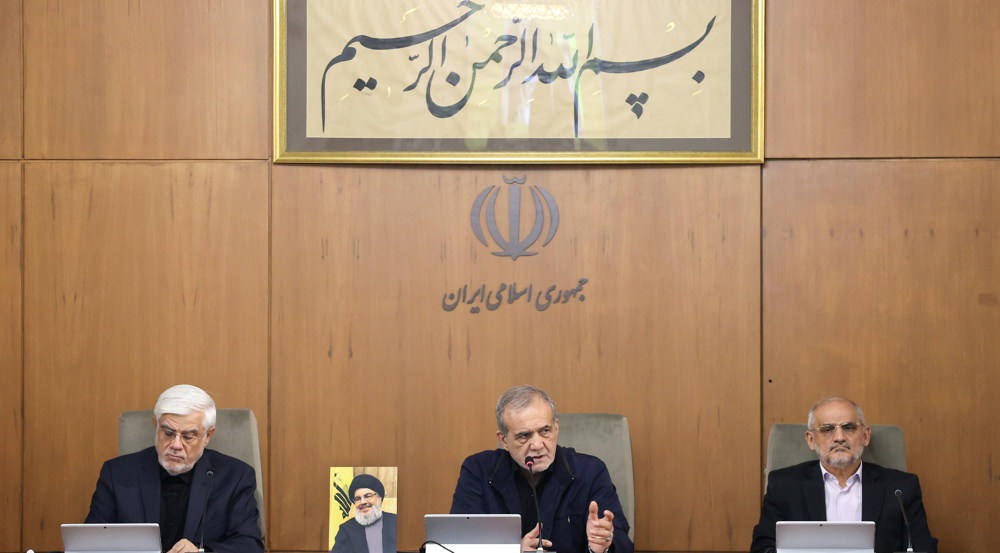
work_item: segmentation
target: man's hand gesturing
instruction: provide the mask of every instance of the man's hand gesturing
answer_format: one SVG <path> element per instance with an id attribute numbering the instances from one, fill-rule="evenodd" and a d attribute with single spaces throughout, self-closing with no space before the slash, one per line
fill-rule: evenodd
<path id="1" fill-rule="evenodd" d="M 534 551 L 539 547 L 540 523 L 536 524 L 535 528 L 523 537 L 521 543 L 521 551 Z M 552 548 L 552 541 L 541 539 L 541 546 L 544 548 Z"/>
<path id="2" fill-rule="evenodd" d="M 598 506 L 596 501 L 591 501 L 589 508 L 589 514 L 586 527 L 586 533 L 590 548 L 593 553 L 603 553 L 611 545 L 614 531 L 613 521 L 614 515 L 611 511 L 605 510 L 602 517 L 598 519 Z"/>

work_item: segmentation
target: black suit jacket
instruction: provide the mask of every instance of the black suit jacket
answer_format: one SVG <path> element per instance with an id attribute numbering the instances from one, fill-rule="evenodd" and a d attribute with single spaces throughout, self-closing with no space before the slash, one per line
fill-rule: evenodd
<path id="1" fill-rule="evenodd" d="M 905 551 L 907 546 L 906 529 L 895 492 L 900 489 L 911 527 L 914 551 L 936 553 L 938 541 L 931 536 L 927 523 L 918 477 L 912 474 L 886 468 L 870 463 L 862 463 L 862 520 L 876 522 L 875 553 L 889 553 Z M 818 459 L 769 473 L 767 490 L 762 503 L 760 521 L 754 530 L 751 553 L 763 553 L 775 547 L 775 526 L 777 521 L 827 521 L 824 484 Z"/>
<path id="2" fill-rule="evenodd" d="M 264 553 L 264 547 L 258 524 L 258 511 L 255 499 L 256 480 L 253 468 L 241 461 L 207 448 L 194 467 L 189 501 L 183 534 L 184 538 L 198 546 L 202 535 L 201 524 L 206 495 L 207 471 L 212 470 L 214 474 L 207 511 L 204 536 L 206 548 L 218 553 Z M 160 472 L 155 447 L 150 447 L 136 453 L 121 456 L 104 463 L 85 523 L 160 523 Z"/>
<path id="3" fill-rule="evenodd" d="M 342 523 L 339 528 L 331 553 L 369 553 L 365 529 L 356 519 L 352 518 Z M 397 538 L 397 518 L 395 514 L 383 512 L 382 517 L 383 524 L 382 529 L 382 543 L 383 553 L 395 553 Z"/>

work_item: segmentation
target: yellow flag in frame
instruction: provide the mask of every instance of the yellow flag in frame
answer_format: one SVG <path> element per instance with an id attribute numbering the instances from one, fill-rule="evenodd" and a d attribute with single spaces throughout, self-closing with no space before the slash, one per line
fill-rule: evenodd
<path id="1" fill-rule="evenodd" d="M 328 549 L 332 549 L 340 525 L 351 517 L 353 502 L 348 493 L 350 483 L 354 477 L 354 467 L 330 467 L 330 520 Z"/>

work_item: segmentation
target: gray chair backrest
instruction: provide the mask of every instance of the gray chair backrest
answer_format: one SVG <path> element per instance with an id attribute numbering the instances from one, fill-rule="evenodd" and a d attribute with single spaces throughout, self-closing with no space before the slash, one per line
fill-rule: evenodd
<path id="1" fill-rule="evenodd" d="M 263 536 L 265 531 L 263 487 L 262 482 L 262 465 L 257 421 L 251 409 L 217 409 L 216 430 L 212 437 L 208 448 L 241 460 L 254 468 L 256 475 L 256 490 L 255 497 L 258 507 L 258 524 Z M 152 410 L 124 411 L 119 419 L 119 455 L 133 453 L 154 445 L 155 435 Z"/>
<path id="2" fill-rule="evenodd" d="M 775 424 L 770 431 L 767 450 L 767 461 L 765 469 L 765 476 L 774 470 L 817 459 L 817 454 L 809 448 L 805 438 L 807 424 Z M 902 428 L 892 425 L 871 425 L 871 440 L 862 455 L 862 462 L 870 462 L 888 468 L 906 471 L 905 439 Z"/>
<path id="3" fill-rule="evenodd" d="M 558 444 L 567 447 L 573 447 L 576 451 L 598 457 L 606 464 L 630 527 L 629 537 L 634 540 L 635 530 L 635 492 L 632 451 L 629 427 L 626 416 L 614 414 L 584 413 L 560 413 Z"/>

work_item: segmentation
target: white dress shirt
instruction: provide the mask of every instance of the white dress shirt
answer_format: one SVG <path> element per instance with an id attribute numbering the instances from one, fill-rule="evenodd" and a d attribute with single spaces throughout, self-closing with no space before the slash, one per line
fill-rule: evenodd
<path id="1" fill-rule="evenodd" d="M 846 487 L 841 488 L 837 477 L 832 474 L 820 463 L 824 485 L 827 521 L 852 521 L 857 522 L 862 520 L 862 472 L 860 463 L 856 473 L 847 478 Z"/>

